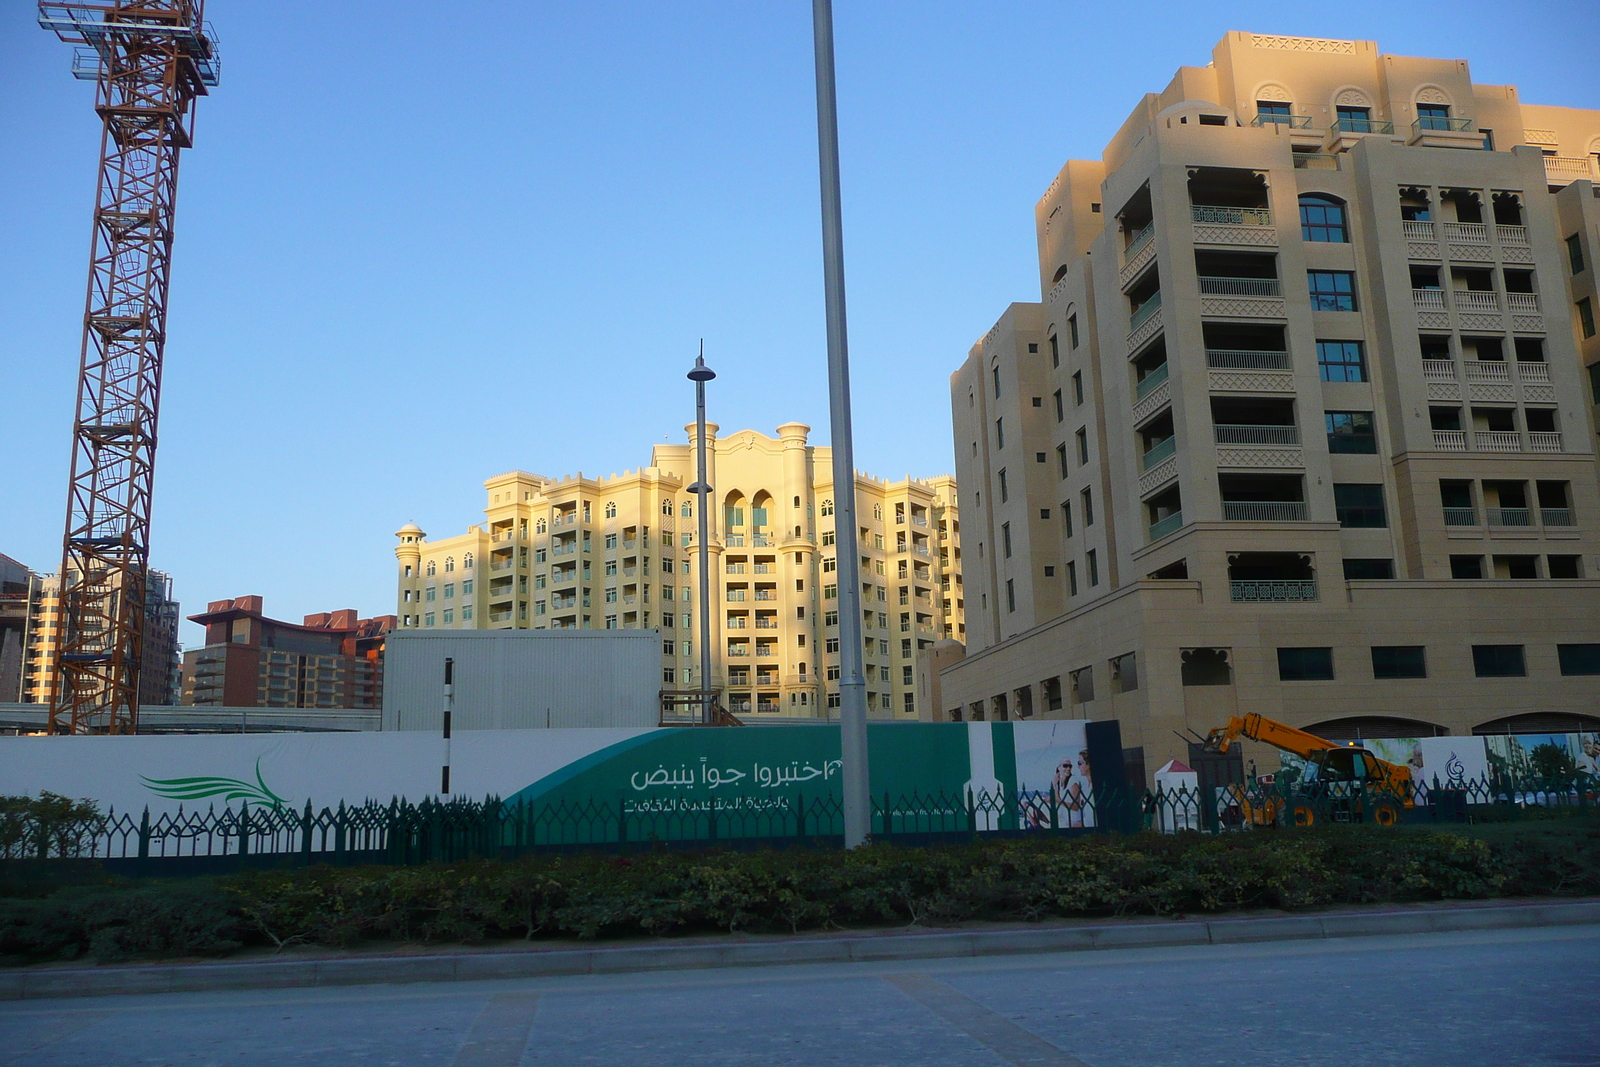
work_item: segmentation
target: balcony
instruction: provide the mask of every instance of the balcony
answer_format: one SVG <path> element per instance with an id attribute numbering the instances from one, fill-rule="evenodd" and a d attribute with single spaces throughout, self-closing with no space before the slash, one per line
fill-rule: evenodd
<path id="1" fill-rule="evenodd" d="M 1130 328 L 1135 331 L 1150 319 L 1150 317 L 1160 310 L 1161 304 L 1160 292 L 1158 291 L 1132 312 L 1130 320 Z"/>
<path id="2" fill-rule="evenodd" d="M 491 623 L 511 622 L 513 614 L 510 610 L 499 612 L 490 612 L 487 617 Z"/>
<path id="3" fill-rule="evenodd" d="M 512 570 L 514 567 L 514 562 L 509 559 L 502 561 L 491 561 L 490 566 L 490 570 L 495 572 Z"/>
<path id="4" fill-rule="evenodd" d="M 1133 311 L 1130 321 L 1130 331 L 1126 338 L 1127 350 L 1130 354 L 1138 350 L 1140 346 L 1162 330 L 1161 297 L 1159 289 Z"/>
<path id="5" fill-rule="evenodd" d="M 1315 579 L 1305 580 L 1230 580 L 1230 598 L 1232 602 L 1313 602 L 1319 600 L 1317 583 Z"/>
<path id="6" fill-rule="evenodd" d="M 1289 371 L 1292 367 L 1287 351 L 1232 350 L 1226 349 L 1206 349 L 1207 367 L 1215 369 L 1258 370 Z"/>
<path id="7" fill-rule="evenodd" d="M 736 617 L 729 617 L 726 621 L 725 629 L 746 629 L 747 622 L 744 618 Z"/>
<path id="8" fill-rule="evenodd" d="M 1432 431 L 1435 450 L 1440 451 L 1463 452 L 1467 451 L 1467 440 L 1466 431 L 1460 430 L 1442 430 L 1436 429 Z"/>
<path id="9" fill-rule="evenodd" d="M 1294 446 L 1300 444 L 1298 427 L 1290 425 L 1232 425 L 1215 425 L 1215 440 L 1217 444 L 1238 445 Z"/>
<path id="10" fill-rule="evenodd" d="M 747 599 L 747 591 L 740 589 L 727 589 L 725 599 L 729 602 L 745 602 Z"/>
<path id="11" fill-rule="evenodd" d="M 727 650 L 727 656 L 737 658 L 748 658 L 750 654 L 748 644 L 730 644 Z"/>
<path id="12" fill-rule="evenodd" d="M 1529 293 L 1507 292 L 1506 297 L 1506 305 L 1513 314 L 1540 314 L 1540 307 L 1537 294 Z"/>
<path id="13" fill-rule="evenodd" d="M 1393 121 L 1363 117 L 1340 117 L 1335 120 L 1333 130 L 1342 133 L 1390 135 L 1394 135 L 1394 126 Z"/>
<path id="14" fill-rule="evenodd" d="M 1137 382 L 1135 392 L 1135 402 L 1142 400 L 1147 396 L 1158 386 L 1169 379 L 1169 364 L 1163 363 Z"/>
<path id="15" fill-rule="evenodd" d="M 1576 525 L 1574 514 L 1570 508 L 1540 508 L 1541 524 L 1546 527 L 1553 527 L 1570 528 Z"/>
<path id="16" fill-rule="evenodd" d="M 1154 221 L 1144 226 L 1133 238 L 1124 250 L 1123 263 L 1119 273 L 1119 282 L 1122 288 L 1126 288 L 1155 257 L 1154 234 Z"/>
<path id="17" fill-rule="evenodd" d="M 1519 528 L 1532 526 L 1532 511 L 1526 508 L 1485 507 L 1486 524 L 1491 527 L 1510 527 Z"/>
<path id="18" fill-rule="evenodd" d="M 1530 362 L 1519 362 L 1517 366 L 1517 372 L 1520 379 L 1525 383 L 1551 384 L 1548 366 L 1544 363 Z"/>
<path id="19" fill-rule="evenodd" d="M 1452 293 L 1453 302 L 1458 312 L 1473 314 L 1499 314 L 1501 310 L 1499 294 L 1493 291 L 1475 290 L 1457 290 Z"/>
<path id="20" fill-rule="evenodd" d="M 930 557 L 930 551 L 927 545 L 921 542 L 915 542 L 912 547 L 912 553 L 926 557 Z"/>
<path id="21" fill-rule="evenodd" d="M 1536 453 L 1561 453 L 1563 449 L 1562 434 L 1558 431 L 1530 431 L 1527 435 L 1528 439 L 1529 451 Z"/>
<path id="22" fill-rule="evenodd" d="M 1201 275 L 1199 279 L 1202 315 L 1212 317 L 1281 318 L 1285 316 L 1285 306 L 1279 281 L 1270 277 L 1219 277 Z"/>
<path id="23" fill-rule="evenodd" d="M 1478 525 L 1477 510 L 1472 507 L 1445 507 L 1443 510 L 1444 526 L 1470 527 Z"/>
<path id="24" fill-rule="evenodd" d="M 1431 221 L 1424 221 L 1404 220 L 1402 224 L 1404 236 L 1410 242 L 1437 243 L 1435 224 Z"/>
<path id="25" fill-rule="evenodd" d="M 1548 155 L 1543 157 L 1548 184 L 1553 185 L 1565 185 L 1575 180 L 1600 181 L 1596 174 L 1595 164 L 1590 157 L 1569 157 Z"/>
<path id="26" fill-rule="evenodd" d="M 1144 453 L 1142 459 L 1142 470 L 1149 471 L 1163 461 L 1175 455 L 1176 443 L 1175 436 L 1166 438 L 1153 446 Z"/>
<path id="27" fill-rule="evenodd" d="M 1153 543 L 1175 532 L 1184 525 L 1183 513 L 1178 511 L 1159 521 L 1151 524 L 1149 531 L 1149 541 Z"/>
<path id="28" fill-rule="evenodd" d="M 1513 453 L 1522 451 L 1520 435 L 1515 431 L 1480 431 L 1474 431 L 1473 437 L 1475 450 L 1483 452 Z"/>
<path id="29" fill-rule="evenodd" d="M 1274 125 L 1286 126 L 1291 129 L 1311 129 L 1312 117 L 1307 115 L 1258 114 L 1249 122 L 1252 127 L 1262 127 Z"/>
<path id="30" fill-rule="evenodd" d="M 1455 370 L 1455 365 L 1452 360 L 1424 359 L 1422 363 L 1424 380 L 1431 382 L 1452 382 L 1456 381 Z"/>
<path id="31" fill-rule="evenodd" d="M 1503 361 L 1469 360 L 1463 365 L 1467 382 L 1482 383 L 1510 383 L 1510 365 Z"/>
<path id="32" fill-rule="evenodd" d="M 1273 226 L 1271 210 L 1266 208 L 1245 208 L 1218 206 L 1192 205 L 1191 211 L 1193 223 L 1229 226 L 1245 226 L 1261 228 L 1269 228 Z"/>
<path id="33" fill-rule="evenodd" d="M 1520 225 L 1496 225 L 1496 231 L 1499 242 L 1504 247 L 1519 247 L 1530 245 L 1527 228 Z"/>
<path id="34" fill-rule="evenodd" d="M 743 534 L 737 534 L 729 533 L 724 536 L 723 540 L 725 547 L 745 547 L 745 538 Z"/>
<path id="35" fill-rule="evenodd" d="M 1445 308 L 1444 298 L 1442 289 L 1428 288 L 1413 289 L 1413 302 L 1416 310 L 1424 312 L 1443 312 Z"/>
<path id="36" fill-rule="evenodd" d="M 770 590 L 755 590 L 754 600 L 759 601 L 776 601 L 778 598 L 776 591 Z"/>
<path id="37" fill-rule="evenodd" d="M 758 563 L 753 565 L 753 573 L 758 574 L 767 574 L 776 573 L 776 569 L 774 565 L 768 564 L 762 564 Z"/>
<path id="38" fill-rule="evenodd" d="M 755 619 L 754 628 L 758 629 L 775 630 L 779 628 L 779 624 L 775 620 L 767 619 Z"/>
<path id="39" fill-rule="evenodd" d="M 1199 280 L 1200 294 L 1207 295 L 1265 297 L 1282 297 L 1279 281 L 1275 278 L 1234 278 L 1201 276 Z"/>
<path id="40" fill-rule="evenodd" d="M 1308 521 L 1308 509 L 1305 501 L 1232 501 L 1224 500 L 1222 504 L 1224 521 L 1284 522 Z"/>

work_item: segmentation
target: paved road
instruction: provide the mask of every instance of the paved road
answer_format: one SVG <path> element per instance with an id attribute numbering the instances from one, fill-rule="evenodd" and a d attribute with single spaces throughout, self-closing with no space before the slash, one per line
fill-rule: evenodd
<path id="1" fill-rule="evenodd" d="M 146 1065 L 484 1067 L 551 1065 L 849 1067 L 1212 1067 L 1379 1064 L 1425 1067 L 1562 1067 L 1600 1064 L 1600 926 L 1064 954 L 875 965 L 819 965 L 528 980 L 13 1002 L 0 1005 L 0 1064 L 18 1067 L 142 1067 Z"/>

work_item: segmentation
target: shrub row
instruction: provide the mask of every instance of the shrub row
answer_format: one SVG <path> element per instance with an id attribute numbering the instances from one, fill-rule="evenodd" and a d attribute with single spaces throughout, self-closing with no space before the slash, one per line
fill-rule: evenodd
<path id="1" fill-rule="evenodd" d="M 629 857 L 563 856 L 418 867 L 309 868 L 178 883 L 122 883 L 57 891 L 44 898 L 0 900 L 0 952 L 18 959 L 223 954 L 245 943 L 351 945 L 367 939 L 469 942 L 500 938 L 603 937 L 720 930 L 778 932 L 891 924 L 1221 912 L 1225 910 L 1526 895 L 1600 893 L 1600 826 L 1575 823 L 1558 831 L 1483 839 L 1458 834 L 1349 828 L 1290 833 L 1021 839 L 925 848 L 876 847 L 848 853 L 820 851 L 653 853 Z"/>

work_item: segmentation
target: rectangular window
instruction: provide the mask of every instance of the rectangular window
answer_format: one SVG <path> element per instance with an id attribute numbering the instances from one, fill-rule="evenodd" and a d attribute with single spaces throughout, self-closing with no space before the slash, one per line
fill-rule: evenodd
<path id="1" fill-rule="evenodd" d="M 1097 554 L 1096 550 L 1091 550 L 1086 553 L 1086 562 L 1088 582 L 1091 587 L 1097 586 L 1099 582 L 1099 578 L 1097 560 Z"/>
<path id="2" fill-rule="evenodd" d="M 454 619 L 454 609 L 445 609 L 443 613 L 443 622 L 447 625 L 453 623 Z"/>
<path id="3" fill-rule="evenodd" d="M 1325 412 L 1326 429 L 1329 452 L 1337 454 L 1375 454 L 1377 450 L 1372 412 Z"/>
<path id="4" fill-rule="evenodd" d="M 1012 542 L 1009 522 L 1002 524 L 1003 554 L 1004 558 L 1011 558 L 1012 554 Z"/>
<path id="5" fill-rule="evenodd" d="M 1308 271 L 1309 294 L 1313 311 L 1357 311 L 1354 289 L 1354 273 L 1346 271 Z"/>
<path id="6" fill-rule="evenodd" d="M 1004 445 L 1004 439 L 1003 418 L 998 418 L 995 423 L 996 429 L 996 440 L 998 449 L 1003 449 Z"/>
<path id="7" fill-rule="evenodd" d="M 998 473 L 998 479 L 1001 503 L 1005 503 L 1008 499 L 1008 491 L 1007 472 L 1003 467 Z"/>
<path id="8" fill-rule="evenodd" d="M 1092 495 L 1091 490 L 1086 488 L 1081 493 L 1082 518 L 1084 526 L 1087 527 L 1094 525 L 1094 515 L 1092 503 Z"/>
<path id="9" fill-rule="evenodd" d="M 1521 677 L 1526 675 L 1524 659 L 1524 645 L 1473 645 L 1473 656 L 1476 677 Z"/>
<path id="10" fill-rule="evenodd" d="M 1075 350 L 1079 345 L 1079 335 L 1077 319 L 1075 314 L 1068 318 L 1069 339 L 1071 349 Z"/>
<path id="11" fill-rule="evenodd" d="M 1080 370 L 1072 375 L 1072 384 L 1075 403 L 1075 406 L 1080 406 L 1085 402 L 1082 373 Z"/>
<path id="12" fill-rule="evenodd" d="M 1320 341 L 1316 341 L 1320 376 L 1322 381 L 1345 382 L 1366 382 L 1362 342 L 1357 341 Z"/>
<path id="13" fill-rule="evenodd" d="M 1581 273 L 1585 268 L 1585 262 L 1582 247 L 1581 234 L 1576 233 L 1566 238 L 1571 273 L 1575 275 Z"/>
<path id="14" fill-rule="evenodd" d="M 1053 395 L 1055 410 L 1056 422 L 1064 421 L 1064 405 L 1062 391 L 1058 389 L 1054 391 Z"/>
<path id="15" fill-rule="evenodd" d="M 1015 612 L 1015 601 L 1014 580 L 1007 578 L 1006 585 L 1008 612 Z"/>
<path id="16" fill-rule="evenodd" d="M 1077 572 L 1076 563 L 1070 560 L 1066 565 L 1066 573 L 1068 584 L 1069 596 L 1076 596 L 1078 592 Z"/>
<path id="17" fill-rule="evenodd" d="M 839 613 L 835 610 L 831 610 L 824 613 L 824 625 L 830 627 L 838 625 L 839 619 Z"/>
<path id="18" fill-rule="evenodd" d="M 1557 646 L 1561 674 L 1565 676 L 1590 675 L 1600 675 L 1600 643 L 1587 643 L 1583 644 L 1561 644 Z"/>
<path id="19" fill-rule="evenodd" d="M 993 390 L 994 397 L 999 398 L 1001 394 L 1000 379 L 1000 372 L 998 366 L 992 368 Z"/>
<path id="20" fill-rule="evenodd" d="M 1277 653 L 1280 681 L 1330 680 L 1334 678 L 1332 651 L 1330 647 L 1279 647 Z"/>
<path id="21" fill-rule="evenodd" d="M 1333 486 L 1337 517 L 1342 527 L 1349 528 L 1382 528 L 1387 526 L 1383 488 L 1382 484 L 1337 484 Z"/>
<path id="22" fill-rule="evenodd" d="M 1074 532 L 1073 528 L 1072 511 L 1070 500 L 1064 500 L 1061 505 L 1065 536 L 1071 538 Z"/>
<path id="23" fill-rule="evenodd" d="M 837 584 L 828 584 L 823 586 L 823 598 L 826 600 L 837 599 Z"/>
<path id="24" fill-rule="evenodd" d="M 1393 560 L 1388 558 L 1344 558 L 1343 563 L 1344 578 L 1348 580 L 1387 580 L 1394 578 Z"/>
<path id="25" fill-rule="evenodd" d="M 473 605 L 463 605 L 461 612 L 462 621 L 471 621 L 473 618 Z"/>
<path id="26" fill-rule="evenodd" d="M 1058 459 L 1058 466 L 1060 477 L 1064 479 L 1069 476 L 1070 470 L 1066 445 L 1064 443 L 1057 446 L 1056 450 Z"/>
<path id="27" fill-rule="evenodd" d="M 1371 651 L 1374 679 L 1394 679 L 1427 678 L 1425 646 L 1372 646 Z"/>
<path id="28" fill-rule="evenodd" d="M 428 612 L 424 614 L 424 626 L 429 627 L 433 627 L 435 616 L 433 612 Z"/>
<path id="29" fill-rule="evenodd" d="M 1478 555 L 1450 555 L 1451 575 L 1453 579 L 1479 579 L 1483 578 L 1482 557 Z"/>
<path id="30" fill-rule="evenodd" d="M 1089 456 L 1086 427 L 1077 431 L 1075 435 L 1079 466 L 1088 464 Z"/>
<path id="31" fill-rule="evenodd" d="M 840 639 L 837 637 L 830 637 L 825 639 L 825 652 L 831 654 L 837 654 L 840 650 Z"/>
<path id="32" fill-rule="evenodd" d="M 1059 368 L 1060 356 L 1059 341 L 1057 335 L 1052 335 L 1048 338 L 1051 351 L 1053 368 Z"/>
<path id="33" fill-rule="evenodd" d="M 1583 338 L 1595 337 L 1596 329 L 1595 316 L 1590 298 L 1586 297 L 1577 302 L 1576 306 L 1578 311 Z"/>

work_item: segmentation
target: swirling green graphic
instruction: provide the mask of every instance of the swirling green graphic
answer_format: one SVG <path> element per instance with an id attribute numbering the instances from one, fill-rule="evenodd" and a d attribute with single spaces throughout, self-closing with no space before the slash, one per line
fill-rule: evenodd
<path id="1" fill-rule="evenodd" d="M 256 763 L 256 784 L 234 778 L 210 776 L 164 779 L 153 779 L 140 775 L 147 788 L 166 798 L 180 800 L 196 800 L 218 796 L 227 801 L 242 799 L 276 807 L 284 806 L 285 801 L 268 788 L 261 775 L 259 757 Z"/>

